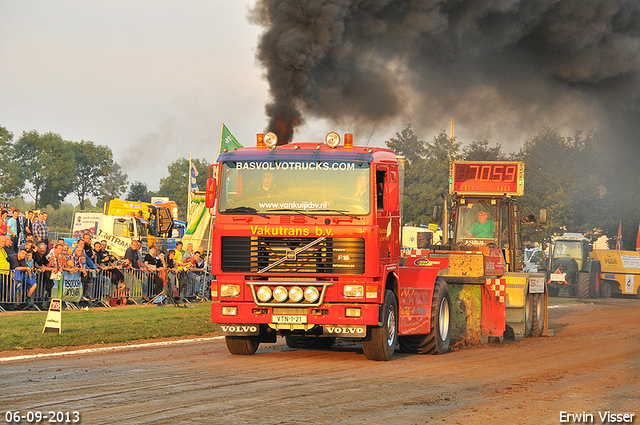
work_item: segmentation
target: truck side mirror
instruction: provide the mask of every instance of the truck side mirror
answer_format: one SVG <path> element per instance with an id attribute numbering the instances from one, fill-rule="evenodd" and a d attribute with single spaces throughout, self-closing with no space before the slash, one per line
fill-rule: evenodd
<path id="1" fill-rule="evenodd" d="M 386 182 L 384 186 L 384 210 L 389 213 L 394 213 L 398 211 L 399 203 L 399 188 L 397 182 Z"/>
<path id="2" fill-rule="evenodd" d="M 547 222 L 547 218 L 548 212 L 547 208 L 541 208 L 538 215 L 539 219 L 538 220 L 539 224 L 544 224 Z"/>
<path id="3" fill-rule="evenodd" d="M 217 183 L 215 178 L 211 177 L 207 181 L 206 187 L 205 204 L 206 208 L 213 208 L 215 205 L 216 189 Z"/>

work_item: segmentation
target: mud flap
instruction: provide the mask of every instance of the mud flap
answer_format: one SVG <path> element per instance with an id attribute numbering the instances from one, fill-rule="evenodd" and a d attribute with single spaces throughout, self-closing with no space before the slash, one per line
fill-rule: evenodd
<path id="1" fill-rule="evenodd" d="M 503 337 L 505 330 L 506 308 L 506 280 L 502 278 L 487 278 L 485 284 L 482 288 L 482 342 L 487 343 L 489 337 Z"/>
<path id="2" fill-rule="evenodd" d="M 527 290 L 529 283 L 529 274 L 523 273 L 509 272 L 502 277 L 506 280 L 506 324 L 511 330 L 515 339 L 520 340 L 524 338 L 526 333 L 525 312 L 525 304 L 527 301 Z"/>
<path id="3" fill-rule="evenodd" d="M 474 284 L 466 284 L 448 283 L 452 303 L 451 320 L 452 343 L 463 342 L 471 345 L 480 343 L 482 339 L 482 333 L 481 329 L 482 323 L 482 285 Z"/>

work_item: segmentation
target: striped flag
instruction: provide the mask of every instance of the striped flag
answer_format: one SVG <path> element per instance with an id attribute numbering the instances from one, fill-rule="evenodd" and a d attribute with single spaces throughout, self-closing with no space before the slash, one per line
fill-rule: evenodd
<path id="1" fill-rule="evenodd" d="M 620 222 L 617 237 L 616 246 L 615 250 L 623 250 L 623 246 L 621 230 L 621 220 Z"/>
<path id="2" fill-rule="evenodd" d="M 198 176 L 198 172 L 194 164 L 193 164 L 190 159 L 190 173 L 189 188 L 190 192 L 198 191 L 199 189 L 196 178 Z"/>

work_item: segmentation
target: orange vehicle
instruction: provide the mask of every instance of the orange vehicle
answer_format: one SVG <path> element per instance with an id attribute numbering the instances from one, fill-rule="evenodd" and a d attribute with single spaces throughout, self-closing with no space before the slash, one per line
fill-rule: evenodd
<path id="1" fill-rule="evenodd" d="M 212 283 L 212 318 L 232 354 L 254 354 L 261 342 L 275 342 L 278 335 L 283 336 L 290 347 L 330 347 L 337 337 L 361 339 L 365 357 L 374 360 L 389 360 L 399 343 L 405 351 L 420 353 L 443 353 L 449 351 L 453 332 L 451 287 L 441 274 L 448 269 L 451 259 L 434 249 L 409 252 L 406 257 L 401 257 L 400 216 L 402 169 L 393 151 L 384 148 L 354 147 L 352 134 L 346 134 L 342 143 L 337 133 L 328 133 L 324 143 L 298 143 L 276 146 L 276 135 L 258 135 L 257 146 L 223 153 L 211 167 L 207 186 L 206 205 L 217 218 L 213 228 L 212 272 L 218 279 Z M 500 303 L 500 281 L 494 273 L 475 284 L 483 289 L 482 309 L 476 306 L 487 336 L 503 336 L 505 316 L 504 300 Z M 504 265 L 501 250 L 478 249 L 478 253 L 493 258 L 492 267 Z M 503 326 L 488 326 L 499 321 Z"/>

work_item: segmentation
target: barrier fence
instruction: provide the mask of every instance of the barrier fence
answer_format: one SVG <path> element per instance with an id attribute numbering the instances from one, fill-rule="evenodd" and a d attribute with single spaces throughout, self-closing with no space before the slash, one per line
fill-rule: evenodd
<path id="1" fill-rule="evenodd" d="M 88 270 L 86 275 L 72 275 L 65 273 L 57 280 L 51 279 L 51 272 L 43 272 L 35 271 L 31 277 L 27 273 L 14 270 L 0 270 L 0 311 L 30 309 L 47 309 L 50 298 L 61 298 L 67 307 L 71 309 L 88 306 L 98 306 L 111 307 L 128 304 L 140 304 L 150 302 L 163 305 L 170 303 L 176 304 L 210 300 L 210 284 L 212 276 L 206 272 L 184 271 L 152 271 L 114 268 L 104 270 L 100 269 Z M 30 297 L 29 292 L 34 283 L 36 287 Z"/>

